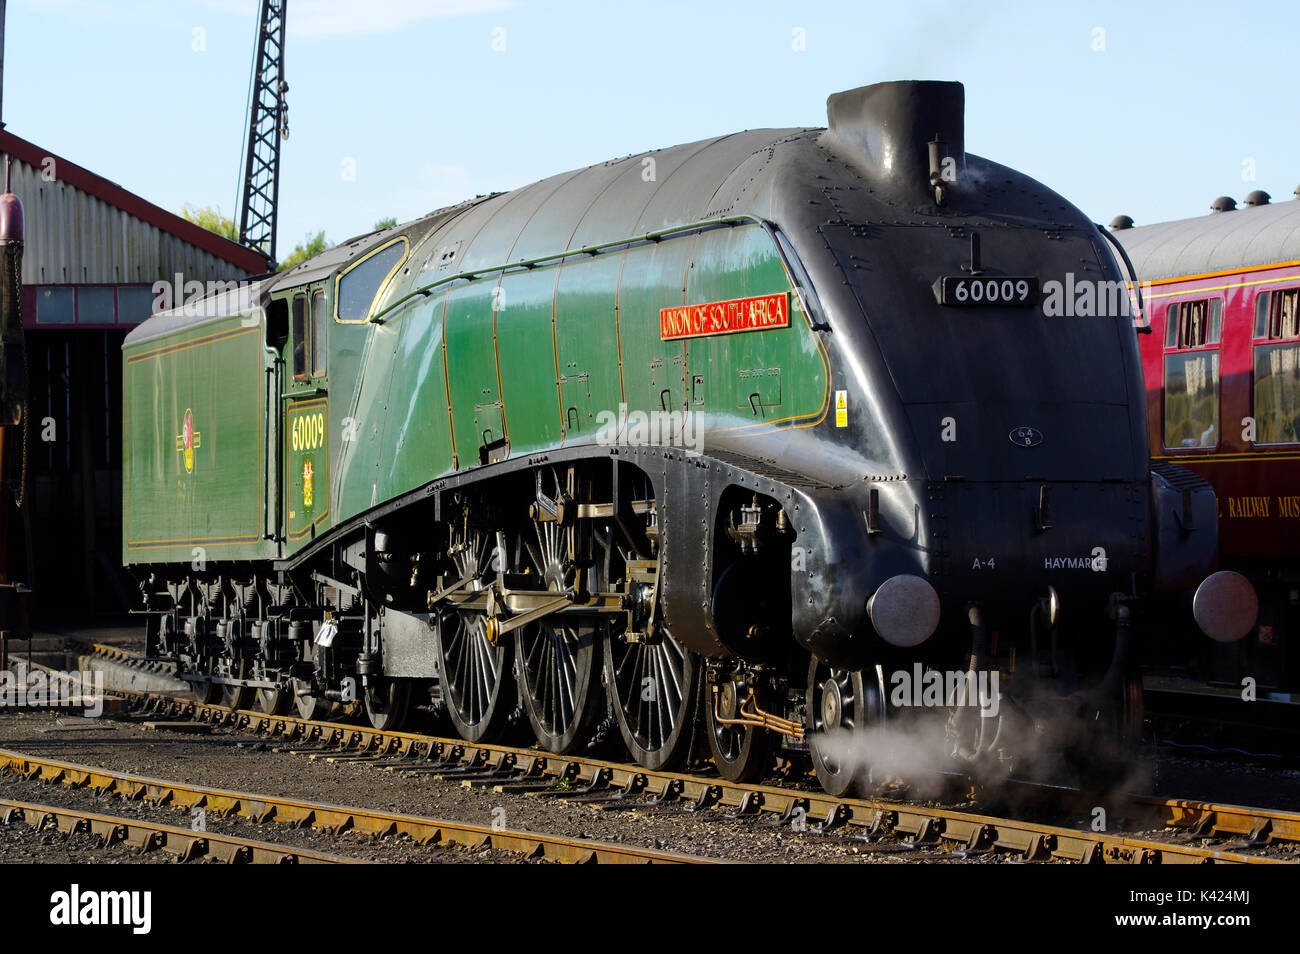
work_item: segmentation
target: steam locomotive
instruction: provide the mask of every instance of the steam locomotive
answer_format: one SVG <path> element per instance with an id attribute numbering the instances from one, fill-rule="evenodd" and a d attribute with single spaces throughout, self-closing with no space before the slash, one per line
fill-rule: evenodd
<path id="1" fill-rule="evenodd" d="M 1239 638 L 1255 621 L 1244 579 L 1212 570 L 1217 538 L 1210 486 L 1173 464 L 1150 469 L 1138 342 L 1127 314 L 1055 320 L 1042 307 L 1050 282 L 1122 282 L 1106 236 L 1061 197 L 1016 171 L 964 152 L 964 87 L 952 82 L 895 82 L 831 95 L 828 128 L 748 131 L 602 163 L 359 237 L 275 276 L 151 318 L 126 338 L 124 356 L 124 562 L 139 578 L 151 652 L 171 656 L 200 699 L 318 718 L 332 702 L 358 700 L 374 726 L 395 727 L 412 705 L 444 709 L 457 733 L 476 742 L 525 735 L 561 754 L 617 737 L 641 765 L 674 767 L 704 748 L 726 778 L 759 776 L 776 754 L 809 760 L 826 790 L 844 794 L 866 785 L 868 733 L 906 713 L 900 677 L 938 675 L 950 754 L 975 765 L 1014 759 L 1011 728 L 1077 718 L 1093 760 L 1120 760 L 1142 717 L 1134 651 L 1164 594 L 1195 586 L 1198 621 L 1217 638 Z M 958 689 L 999 675 L 997 715 Z"/>

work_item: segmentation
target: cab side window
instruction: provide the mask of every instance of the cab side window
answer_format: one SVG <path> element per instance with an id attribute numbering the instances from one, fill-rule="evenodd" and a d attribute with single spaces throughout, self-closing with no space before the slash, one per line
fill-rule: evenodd
<path id="1" fill-rule="evenodd" d="M 293 350 L 293 375 L 295 380 L 304 380 L 308 378 L 308 351 L 306 309 L 307 300 L 305 294 L 296 294 L 293 299 L 292 308 L 291 335 Z"/>
<path id="2" fill-rule="evenodd" d="M 345 322 L 362 322 L 368 318 L 377 299 L 407 254 L 407 241 L 403 238 L 385 246 L 352 266 L 339 277 L 336 289 L 336 318 Z"/>
<path id="3" fill-rule="evenodd" d="M 312 376 L 320 376 L 326 374 L 327 316 L 324 290 L 318 289 L 312 294 L 311 311 L 311 336 Z"/>

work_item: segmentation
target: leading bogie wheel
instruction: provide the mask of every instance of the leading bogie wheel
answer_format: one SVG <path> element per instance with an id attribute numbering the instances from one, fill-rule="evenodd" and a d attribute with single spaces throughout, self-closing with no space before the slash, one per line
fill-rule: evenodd
<path id="1" fill-rule="evenodd" d="M 814 771 L 818 782 L 827 793 L 839 797 L 865 794 L 869 785 L 870 773 L 867 748 L 869 744 L 868 731 L 883 724 L 886 713 L 886 699 L 882 666 L 875 666 L 862 670 L 835 669 L 813 657 L 809 667 L 806 706 L 810 723 L 809 740 Z"/>
<path id="2" fill-rule="evenodd" d="M 722 777 L 730 781 L 747 782 L 761 778 L 771 766 L 773 760 L 770 732 L 763 727 L 742 722 L 741 711 L 751 691 L 742 679 L 729 675 L 720 678 L 719 684 L 705 686 L 704 704 L 708 740 L 713 763 Z"/>
<path id="3" fill-rule="evenodd" d="M 1132 673 L 1121 678 L 1115 691 L 1081 711 L 1077 739 L 1067 746 L 1066 761 L 1075 769 L 1075 778 L 1070 780 L 1086 791 L 1099 792 L 1113 791 L 1130 780 L 1129 776 L 1138 768 L 1145 715 L 1142 677 L 1140 673 Z"/>

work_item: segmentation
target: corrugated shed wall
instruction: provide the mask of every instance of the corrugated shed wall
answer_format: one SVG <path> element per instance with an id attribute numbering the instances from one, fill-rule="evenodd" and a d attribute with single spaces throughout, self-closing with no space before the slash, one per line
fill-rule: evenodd
<path id="1" fill-rule="evenodd" d="M 12 191 L 21 198 L 24 209 L 26 247 L 23 262 L 23 284 L 151 283 L 161 280 L 171 281 L 178 272 L 188 281 L 245 279 L 251 274 L 73 186 L 57 180 L 57 163 L 54 169 L 55 181 L 44 180 L 42 169 L 15 159 L 12 166 Z"/>

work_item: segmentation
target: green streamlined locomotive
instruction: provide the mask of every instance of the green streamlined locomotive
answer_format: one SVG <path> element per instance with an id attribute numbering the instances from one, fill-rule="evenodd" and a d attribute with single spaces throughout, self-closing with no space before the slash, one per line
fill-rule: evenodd
<path id="1" fill-rule="evenodd" d="M 1037 301 L 1044 281 L 1121 279 L 1103 235 L 1066 201 L 1018 172 L 964 153 L 961 85 L 906 81 L 832 95 L 828 129 L 756 130 L 607 162 L 363 236 L 266 280 L 152 317 L 125 342 L 125 561 L 141 580 L 152 652 L 172 656 L 201 699 L 318 717 L 331 702 L 357 698 L 375 726 L 394 726 L 412 705 L 443 707 L 460 735 L 477 742 L 529 731 L 549 751 L 570 752 L 616 734 L 644 766 L 680 765 L 701 735 L 724 776 L 755 777 L 777 752 L 809 754 L 823 786 L 844 793 L 863 783 L 859 749 L 817 742 L 893 718 L 890 683 L 913 668 L 1004 675 L 1001 715 L 990 721 L 953 706 L 949 747 L 970 760 L 1005 756 L 1008 737 L 993 725 L 1081 713 L 1116 752 L 1141 716 L 1131 649 L 1156 594 L 1205 577 L 1215 554 L 1214 497 L 1202 483 L 1149 472 L 1138 349 L 1128 317 L 1046 320 Z M 1226 637 L 1247 626 L 1232 576 L 1214 575 L 1202 587 L 1197 607 Z"/>

